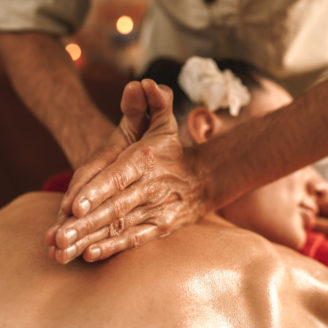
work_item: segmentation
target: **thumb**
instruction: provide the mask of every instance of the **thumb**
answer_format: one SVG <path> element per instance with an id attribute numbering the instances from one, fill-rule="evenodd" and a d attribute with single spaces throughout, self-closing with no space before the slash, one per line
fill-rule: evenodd
<path id="1" fill-rule="evenodd" d="M 178 128 L 176 120 L 174 116 L 172 107 L 173 103 L 173 94 L 172 90 L 168 87 L 164 85 L 157 85 L 153 80 L 147 79 L 141 80 L 141 82 L 146 98 L 150 112 L 150 120 L 149 127 L 145 135 L 153 135 L 151 136 L 162 134 L 177 134 Z"/>
<path id="2" fill-rule="evenodd" d="M 136 81 L 132 81 L 127 84 L 124 89 L 122 96 L 121 105 L 121 109 L 124 115 L 119 125 L 129 144 L 131 144 L 140 139 L 140 138 L 145 131 L 148 125 L 148 120 L 146 112 L 147 110 L 147 102 L 145 94 L 142 86 L 140 82 Z"/>

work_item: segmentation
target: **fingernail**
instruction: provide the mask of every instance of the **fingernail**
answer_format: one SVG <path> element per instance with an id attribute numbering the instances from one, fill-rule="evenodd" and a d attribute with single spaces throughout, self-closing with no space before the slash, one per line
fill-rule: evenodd
<path id="1" fill-rule="evenodd" d="M 79 202 L 79 207 L 82 211 L 84 216 L 85 215 L 86 215 L 90 209 L 91 205 L 90 201 L 88 199 L 84 198 Z"/>
<path id="2" fill-rule="evenodd" d="M 74 245 L 72 246 L 71 246 L 65 250 L 67 257 L 70 259 L 74 257 L 75 257 L 76 253 L 77 253 L 77 249 L 75 245 Z"/>
<path id="3" fill-rule="evenodd" d="M 74 229 L 69 229 L 65 234 L 65 238 L 66 238 L 68 243 L 74 243 L 77 239 L 77 231 Z"/>
<path id="4" fill-rule="evenodd" d="M 95 247 L 95 248 L 90 249 L 90 251 L 92 259 L 96 259 L 97 258 L 101 255 L 101 249 L 99 247 Z"/>

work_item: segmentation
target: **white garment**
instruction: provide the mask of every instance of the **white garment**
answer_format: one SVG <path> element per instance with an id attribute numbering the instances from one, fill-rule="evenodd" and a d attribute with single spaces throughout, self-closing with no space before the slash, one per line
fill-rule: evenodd
<path id="1" fill-rule="evenodd" d="M 141 41 L 143 52 L 138 70 L 140 74 L 152 60 L 160 56 L 169 56 L 183 61 L 193 55 L 206 57 L 242 59 L 255 64 L 280 78 L 328 67 L 328 0 L 217 0 L 208 5 L 204 0 L 153 0 L 142 28 Z M 36 30 L 58 35 L 72 33 L 81 25 L 89 8 L 90 0 L 1 0 L 0 9 L 0 30 L 6 31 Z"/>
<path id="2" fill-rule="evenodd" d="M 241 59 L 252 63 L 269 72 L 278 78 L 283 78 L 316 70 L 328 68 L 328 0 L 217 0 L 211 4 L 206 4 L 205 0 L 153 0 L 142 28 L 141 41 L 143 51 L 137 73 L 142 73 L 149 63 L 157 57 L 168 56 L 183 61 L 193 55 L 197 55 L 205 57 Z M 89 9 L 90 0 L 0 0 L 0 31 L 40 31 L 57 35 L 73 33 L 82 23 Z"/>
<path id="3" fill-rule="evenodd" d="M 88 11 L 90 2 L 89 0 L 1 0 L 0 7 L 0 31 L 40 31 L 56 35 L 60 35 L 72 33 L 81 25 Z"/>
<path id="4" fill-rule="evenodd" d="M 140 65 L 137 69 L 138 74 L 144 71 L 149 62 L 160 56 L 169 56 L 182 61 L 193 55 L 206 57 L 243 59 L 256 65 L 270 72 L 280 78 L 328 67 L 328 0 L 218 0 L 209 5 L 204 0 L 153 0 L 152 4 L 144 23 L 141 35 L 142 53 Z"/>

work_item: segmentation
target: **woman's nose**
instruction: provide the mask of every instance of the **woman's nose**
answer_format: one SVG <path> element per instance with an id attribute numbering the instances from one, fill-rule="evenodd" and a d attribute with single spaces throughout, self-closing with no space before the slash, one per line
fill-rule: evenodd
<path id="1" fill-rule="evenodd" d="M 324 180 L 323 182 L 319 182 L 309 187 L 311 196 L 315 199 L 319 209 L 320 216 L 328 217 L 328 186 L 327 184 Z"/>
<path id="2" fill-rule="evenodd" d="M 320 199 L 328 197 L 328 183 L 321 179 L 319 182 L 316 178 L 315 180 L 309 182 L 308 185 L 308 190 L 310 194 Z"/>

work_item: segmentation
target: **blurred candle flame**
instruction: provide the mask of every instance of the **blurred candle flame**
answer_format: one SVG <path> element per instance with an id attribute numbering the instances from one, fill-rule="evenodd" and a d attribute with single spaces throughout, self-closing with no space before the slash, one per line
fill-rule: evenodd
<path id="1" fill-rule="evenodd" d="M 133 31 L 134 25 L 132 18 L 128 16 L 122 16 L 120 17 L 119 17 L 116 23 L 116 28 L 119 33 L 124 35 L 128 34 Z"/>
<path id="2" fill-rule="evenodd" d="M 82 51 L 79 45 L 75 43 L 69 43 L 65 48 L 65 49 L 69 54 L 73 61 L 77 61 L 81 56 L 82 55 Z"/>

